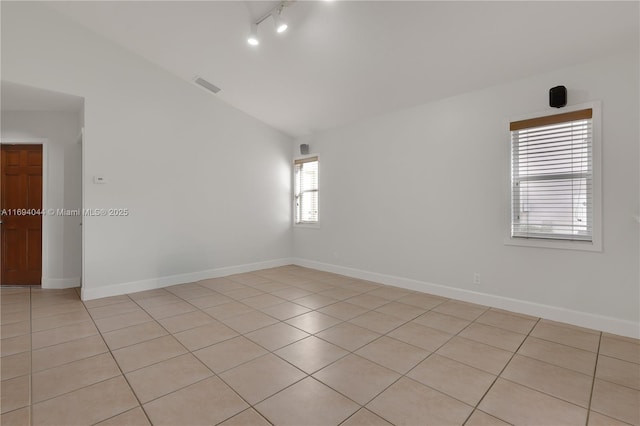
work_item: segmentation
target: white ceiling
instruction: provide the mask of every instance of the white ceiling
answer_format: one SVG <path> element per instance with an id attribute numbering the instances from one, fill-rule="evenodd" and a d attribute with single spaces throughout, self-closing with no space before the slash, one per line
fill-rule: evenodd
<path id="1" fill-rule="evenodd" d="M 216 97 L 290 135 L 299 136 L 334 127 L 356 120 L 582 62 L 637 43 L 639 22 L 638 2 L 534 1 L 530 2 L 386 1 L 298 1 L 285 8 L 283 15 L 291 25 L 288 32 L 276 35 L 270 18 L 259 26 L 261 45 L 253 48 L 246 43 L 250 23 L 278 2 L 204 1 L 80 1 L 46 3 L 56 10 L 187 80 L 199 75 L 223 89 Z"/>
<path id="2" fill-rule="evenodd" d="M 2 81 L 0 87 L 1 111 L 51 111 L 80 112 L 83 107 L 84 99 L 80 97 L 23 85 L 6 81 Z"/>

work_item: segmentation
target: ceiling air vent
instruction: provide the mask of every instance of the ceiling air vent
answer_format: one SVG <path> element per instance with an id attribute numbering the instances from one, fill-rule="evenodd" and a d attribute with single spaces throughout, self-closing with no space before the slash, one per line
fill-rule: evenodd
<path id="1" fill-rule="evenodd" d="M 207 81 L 200 77 L 196 77 L 194 80 L 195 83 L 209 91 L 215 94 L 217 94 L 221 89 L 213 84 Z"/>

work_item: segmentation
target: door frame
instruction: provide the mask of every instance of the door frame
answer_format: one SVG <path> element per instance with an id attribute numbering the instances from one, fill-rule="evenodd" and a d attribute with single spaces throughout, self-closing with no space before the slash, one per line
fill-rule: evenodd
<path id="1" fill-rule="evenodd" d="M 0 138 L 0 145 L 24 145 L 28 144 L 35 145 L 42 145 L 42 209 L 46 211 L 48 207 L 48 139 L 44 138 L 17 138 L 7 137 L 5 138 Z M 46 283 L 46 278 L 49 274 L 49 252 L 48 248 L 50 229 L 49 221 L 47 215 L 43 215 L 42 220 L 42 248 L 41 283 L 42 288 L 47 288 Z"/>

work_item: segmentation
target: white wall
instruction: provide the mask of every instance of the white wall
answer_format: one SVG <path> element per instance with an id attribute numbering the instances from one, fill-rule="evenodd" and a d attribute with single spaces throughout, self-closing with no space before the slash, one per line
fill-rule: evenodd
<path id="1" fill-rule="evenodd" d="M 638 223 L 633 219 L 639 210 L 638 53 L 637 49 L 588 63 L 370 119 L 293 142 L 293 150 L 297 153 L 299 143 L 310 142 L 312 153 L 320 154 L 320 229 L 294 228 L 294 253 L 303 264 L 489 304 L 626 334 L 638 334 L 640 293 Z M 569 105 L 602 100 L 603 146 L 603 252 L 590 252 L 509 246 L 502 244 L 508 222 L 509 153 L 508 118 L 548 110 L 548 89 L 559 84 L 569 87 Z M 481 285 L 471 284 L 474 272 L 481 273 Z"/>
<path id="2" fill-rule="evenodd" d="M 46 168 L 47 192 L 46 197 L 48 209 L 80 209 L 82 203 L 80 187 L 81 160 L 77 155 L 80 149 L 77 139 L 81 128 L 80 113 L 64 112 L 3 111 L 1 122 L 1 135 L 3 144 L 23 140 L 46 139 Z M 80 217 L 68 217 L 51 215 L 43 217 L 43 243 L 48 257 L 44 259 L 42 283 L 44 287 L 71 287 L 80 285 L 81 267 L 81 240 Z"/>
<path id="3" fill-rule="evenodd" d="M 183 282 L 232 271 L 263 267 L 283 263 L 291 256 L 290 161 L 290 138 L 217 100 L 214 96 L 73 23 L 38 3 L 2 2 L 2 78 L 8 81 L 85 97 L 84 183 L 84 208 L 129 208 L 128 217 L 84 217 L 84 265 L 83 298 L 92 298 Z M 108 181 L 103 185 L 92 184 L 93 175 L 103 175 Z"/>

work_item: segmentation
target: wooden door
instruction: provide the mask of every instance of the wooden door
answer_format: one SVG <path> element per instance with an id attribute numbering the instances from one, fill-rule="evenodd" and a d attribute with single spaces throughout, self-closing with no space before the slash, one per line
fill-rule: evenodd
<path id="1" fill-rule="evenodd" d="M 42 145 L 1 145 L 0 196 L 0 210 L 3 214 L 1 227 L 1 253 L 0 260 L 2 285 L 40 285 L 42 270 L 42 194 Z"/>

